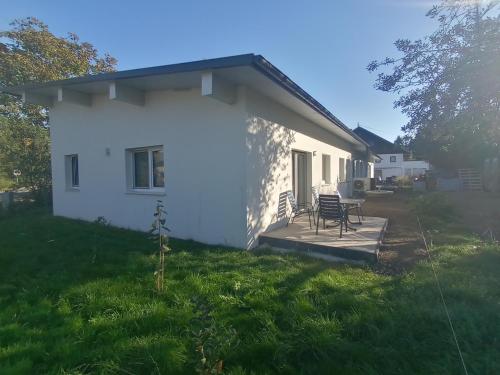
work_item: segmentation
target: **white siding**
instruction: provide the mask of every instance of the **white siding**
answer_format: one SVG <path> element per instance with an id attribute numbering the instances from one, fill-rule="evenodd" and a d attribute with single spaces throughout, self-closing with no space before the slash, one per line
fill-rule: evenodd
<path id="1" fill-rule="evenodd" d="M 285 224 L 286 218 L 278 216 L 278 210 L 280 194 L 292 189 L 292 150 L 298 150 L 307 152 L 309 156 L 309 166 L 311 187 L 322 185 L 322 154 L 328 154 L 331 158 L 331 171 L 332 189 L 334 189 L 339 175 L 339 158 L 351 159 L 350 146 L 331 133 L 282 106 L 247 89 L 247 164 L 247 235 L 247 247 L 254 246 L 260 233 Z"/>
<path id="2" fill-rule="evenodd" d="M 277 214 L 280 194 L 291 189 L 291 150 L 299 150 L 308 153 L 310 187 L 320 185 L 322 181 L 322 154 L 330 155 L 332 189 L 336 188 L 339 171 L 339 158 L 351 159 L 350 145 L 333 134 L 280 105 L 243 87 L 239 87 L 237 104 L 230 105 L 200 95 L 200 90 L 147 92 L 145 106 L 137 106 L 109 100 L 103 96 L 94 96 L 92 107 L 86 107 L 58 102 L 50 112 L 54 206 L 54 214 L 91 221 L 102 215 L 116 226 L 148 231 L 153 220 L 153 212 L 156 200 L 163 199 L 168 213 L 167 222 L 173 237 L 196 240 L 201 242 L 247 248 L 255 247 L 259 233 L 285 223 Z M 126 149 L 162 145 L 165 157 L 165 195 L 133 194 L 127 189 Z M 79 154 L 79 189 L 66 189 L 65 155 Z"/>
<path id="3" fill-rule="evenodd" d="M 199 89 L 179 92 L 169 91 L 147 93 L 146 105 L 142 107 L 111 101 L 102 96 L 94 97 L 92 107 L 58 103 L 50 112 L 54 205 L 54 214 L 68 217 L 94 220 L 99 216 L 103 216 L 117 226 L 148 231 L 153 220 L 153 211 L 157 198 L 165 201 L 168 214 L 167 221 L 174 237 L 192 239 L 208 243 L 245 247 L 246 229 L 245 160 L 245 119 L 241 103 L 228 105 L 210 98 L 201 97 Z M 165 184 L 166 195 L 140 195 L 127 193 L 125 162 L 125 150 L 130 148 L 163 145 L 165 158 Z M 64 155 L 79 154 L 80 182 L 79 191 L 66 190 Z"/>
<path id="4" fill-rule="evenodd" d="M 414 175 L 418 175 L 429 169 L 430 167 L 429 163 L 426 161 L 413 160 L 407 161 L 404 160 L 404 154 L 378 154 L 382 159 L 380 163 L 375 163 L 375 169 L 382 171 L 382 177 L 383 179 L 394 176 L 398 177 L 406 175 Z M 396 162 L 390 162 L 391 155 L 396 158 Z M 408 174 L 408 170 L 410 170 L 409 174 Z"/>

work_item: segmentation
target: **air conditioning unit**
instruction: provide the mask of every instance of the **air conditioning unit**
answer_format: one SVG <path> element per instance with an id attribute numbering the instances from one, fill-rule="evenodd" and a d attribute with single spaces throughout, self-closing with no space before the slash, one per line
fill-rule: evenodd
<path id="1" fill-rule="evenodd" d="M 370 190 L 370 179 L 368 178 L 355 178 L 353 181 L 353 191 L 356 192 L 364 192 L 368 190 Z"/>

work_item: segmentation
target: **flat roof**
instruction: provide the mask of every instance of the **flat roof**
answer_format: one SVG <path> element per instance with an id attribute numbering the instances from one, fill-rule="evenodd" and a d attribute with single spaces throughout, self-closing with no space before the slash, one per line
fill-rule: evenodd
<path id="1" fill-rule="evenodd" d="M 348 136 L 352 143 L 356 143 L 369 149 L 369 144 L 354 132 L 309 94 L 286 75 L 262 56 L 254 54 L 244 54 L 232 56 L 151 67 L 90 75 L 41 83 L 29 83 L 22 85 L 5 88 L 0 88 L 3 92 L 15 95 L 21 95 L 26 91 L 30 91 L 47 94 L 52 89 L 67 86 L 75 86 L 87 92 L 96 92 L 90 88 L 91 84 L 98 84 L 107 81 L 127 80 L 131 82 L 135 79 L 158 76 L 213 70 L 229 71 L 233 68 L 244 67 L 251 67 L 282 88 L 320 115 Z"/>

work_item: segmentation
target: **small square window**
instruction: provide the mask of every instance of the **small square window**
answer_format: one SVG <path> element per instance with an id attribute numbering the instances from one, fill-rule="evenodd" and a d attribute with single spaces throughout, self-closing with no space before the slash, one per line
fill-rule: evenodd
<path id="1" fill-rule="evenodd" d="M 72 155 L 66 155 L 65 158 L 66 182 L 66 189 L 79 189 L 79 162 L 77 153 Z"/>
<path id="2" fill-rule="evenodd" d="M 129 189 L 141 191 L 162 192 L 165 185 L 164 178 L 164 157 L 163 148 L 158 146 L 135 149 L 127 149 L 127 184 Z"/>
<path id="3" fill-rule="evenodd" d="M 396 161 L 396 156 L 390 156 L 390 161 L 391 163 L 395 163 Z"/>

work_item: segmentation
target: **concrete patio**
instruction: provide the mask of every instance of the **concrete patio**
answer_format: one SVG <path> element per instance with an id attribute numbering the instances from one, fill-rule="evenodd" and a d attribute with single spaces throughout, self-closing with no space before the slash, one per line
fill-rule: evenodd
<path id="1" fill-rule="evenodd" d="M 358 230 L 343 232 L 342 238 L 339 238 L 339 227 L 323 229 L 321 221 L 318 234 L 317 236 L 315 232 L 316 228 L 314 224 L 312 229 L 310 229 L 307 215 L 298 218 L 292 223 L 287 226 L 261 234 L 259 238 L 259 245 L 287 251 L 296 251 L 322 256 L 331 257 L 331 260 L 338 258 L 354 261 L 369 262 L 377 262 L 379 249 L 387 225 L 388 219 L 376 217 L 365 217 L 361 225 L 355 224 L 349 224 Z M 350 216 L 353 222 L 357 222 L 357 217 Z"/>

